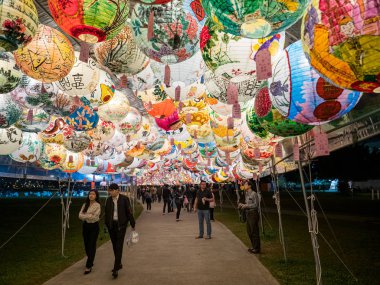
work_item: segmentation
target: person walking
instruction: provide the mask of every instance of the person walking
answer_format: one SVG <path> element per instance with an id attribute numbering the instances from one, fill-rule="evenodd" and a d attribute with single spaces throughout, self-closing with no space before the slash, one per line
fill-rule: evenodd
<path id="1" fill-rule="evenodd" d="M 195 238 L 198 239 L 203 238 L 204 234 L 204 220 L 206 220 L 207 230 L 207 234 L 206 239 L 211 239 L 211 234 L 212 230 L 211 227 L 209 207 L 209 203 L 213 201 L 212 194 L 210 190 L 211 189 L 207 189 L 207 185 L 205 181 L 201 181 L 200 186 L 200 188 L 197 193 L 196 196 L 194 204 L 194 212 L 199 214 L 198 215 L 199 229 L 199 235 Z"/>
<path id="2" fill-rule="evenodd" d="M 169 185 L 164 185 L 162 193 L 163 201 L 164 201 L 163 210 L 163 215 L 165 215 L 166 205 L 167 207 L 167 211 L 169 214 L 170 210 L 170 190 L 168 186 Z"/>
<path id="3" fill-rule="evenodd" d="M 174 201 L 177 211 L 176 212 L 176 220 L 177 222 L 180 221 L 180 215 L 183 202 L 183 195 L 180 187 L 178 187 L 173 190 Z"/>
<path id="4" fill-rule="evenodd" d="M 105 212 L 105 221 L 111 240 L 114 254 L 115 258 L 114 265 L 112 272 L 113 277 L 116 278 L 118 277 L 118 270 L 122 269 L 122 262 L 121 264 L 124 240 L 128 223 L 129 222 L 131 226 L 133 231 L 135 230 L 135 221 L 132 212 L 130 201 L 128 197 L 120 194 L 119 187 L 117 184 L 114 183 L 109 186 L 108 191 L 110 195 L 107 199 L 106 203 Z"/>
<path id="5" fill-rule="evenodd" d="M 247 250 L 251 253 L 254 254 L 260 253 L 261 249 L 260 243 L 259 224 L 259 219 L 260 219 L 258 210 L 259 200 L 257 193 L 253 190 L 254 186 L 253 184 L 253 180 L 247 180 L 243 182 L 243 189 L 246 191 L 245 196 L 245 203 L 239 203 L 238 206 L 239 209 L 245 209 L 247 212 L 247 233 L 251 242 L 252 247 Z"/>
<path id="6" fill-rule="evenodd" d="M 86 267 L 84 274 L 89 274 L 92 270 L 94 260 L 96 252 L 96 244 L 99 233 L 99 222 L 101 210 L 99 199 L 99 193 L 94 190 L 89 191 L 89 192 L 85 202 L 82 207 L 79 213 L 79 219 L 83 221 L 82 230 L 84 244 L 85 250 L 87 256 Z"/>
<path id="7" fill-rule="evenodd" d="M 145 199 L 147 206 L 147 211 L 150 211 L 151 209 L 152 199 L 150 191 L 148 190 L 149 191 L 145 192 Z"/>

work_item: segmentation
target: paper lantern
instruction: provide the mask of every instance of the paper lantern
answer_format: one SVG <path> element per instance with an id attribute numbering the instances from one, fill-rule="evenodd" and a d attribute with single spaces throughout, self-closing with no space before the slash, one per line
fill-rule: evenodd
<path id="1" fill-rule="evenodd" d="M 147 90 L 153 88 L 155 85 L 160 84 L 160 80 L 156 78 L 156 77 L 151 67 L 151 63 L 155 61 L 150 61 L 147 67 L 142 71 L 132 76 L 128 76 L 128 87 L 135 91 L 135 92 Z"/>
<path id="2" fill-rule="evenodd" d="M 161 102 L 154 104 L 149 109 L 149 104 L 145 104 L 148 112 L 149 114 L 150 115 L 156 118 L 164 118 L 169 116 L 175 112 L 176 110 L 173 100 L 168 98 Z"/>
<path id="3" fill-rule="evenodd" d="M 87 149 L 83 151 L 83 154 L 92 158 L 96 157 L 100 155 L 104 152 L 105 148 L 108 147 L 108 146 L 104 144 L 104 142 L 93 140 L 89 145 Z"/>
<path id="4" fill-rule="evenodd" d="M 25 74 L 35 79 L 48 83 L 59 80 L 67 75 L 73 66 L 75 59 L 73 46 L 67 38 L 59 31 L 44 25 L 39 25 L 37 33 L 30 43 L 25 47 L 14 52 L 16 63 L 22 71 Z"/>
<path id="5" fill-rule="evenodd" d="M 190 13 L 182 10 L 182 0 L 173 0 L 169 3 L 157 6 L 152 6 L 140 4 L 136 4 L 133 10 L 131 18 L 131 23 L 135 39 L 141 50 L 150 58 L 166 64 L 171 64 L 183 61 L 191 57 L 199 48 L 198 44 L 201 27 L 198 23 L 197 19 L 193 17 Z M 151 34 L 149 29 L 152 29 Z"/>
<path id="6" fill-rule="evenodd" d="M 63 140 L 63 146 L 69 151 L 76 153 L 81 152 L 87 149 L 91 143 L 91 138 L 87 133 L 83 132 L 79 132 L 73 131 L 70 135 L 66 135 Z"/>
<path id="7" fill-rule="evenodd" d="M 203 158 L 213 158 L 217 156 L 217 150 L 216 145 L 214 141 L 207 143 L 202 143 L 198 142 L 199 149 L 200 153 Z"/>
<path id="8" fill-rule="evenodd" d="M 255 112 L 253 103 L 251 103 L 246 112 L 246 118 L 247 124 L 251 132 L 257 136 L 263 139 L 269 138 L 270 134 L 266 129 L 262 127 Z"/>
<path id="9" fill-rule="evenodd" d="M 107 103 L 110 102 L 114 95 L 115 90 L 115 86 L 113 81 L 110 75 L 106 72 L 102 70 L 99 70 L 99 80 L 94 91 L 93 91 L 82 96 L 85 98 L 90 102 L 91 106 L 96 107 Z"/>
<path id="10" fill-rule="evenodd" d="M 97 86 L 99 81 L 100 71 L 95 60 L 90 57 L 87 62 L 84 62 L 79 59 L 80 55 L 79 52 L 75 52 L 75 62 L 69 74 L 55 83 L 62 91 L 71 96 L 81 96 L 89 94 L 93 92 Z"/>
<path id="11" fill-rule="evenodd" d="M 67 117 L 66 118 L 66 123 L 73 127 L 76 131 L 87 131 L 92 129 L 96 127 L 98 123 L 99 119 L 97 112 L 93 110 L 90 106 L 86 105 L 78 108 L 71 114 Z"/>
<path id="12" fill-rule="evenodd" d="M 84 1 L 74 0 L 70 1 L 54 0 L 48 0 L 49 9 L 54 20 L 62 30 L 71 36 L 85 42 L 92 43 L 100 42 L 111 39 L 117 35 L 125 25 L 129 12 L 129 0 L 120 0 L 110 1 L 106 0 L 88 1 Z"/>
<path id="13" fill-rule="evenodd" d="M 281 59 L 273 65 L 272 77 L 268 80 L 269 86 L 269 92 L 273 106 L 284 116 L 294 121 L 305 124 L 315 125 L 319 125 L 335 119 L 339 118 L 348 112 L 354 107 L 361 97 L 361 92 L 346 90 L 337 87 L 324 80 L 310 65 L 305 56 L 302 49 L 302 43 L 299 41 L 289 46 Z"/>
<path id="14" fill-rule="evenodd" d="M 1 94 L 0 97 L 0 128 L 8 128 L 19 120 L 22 114 L 22 110 L 16 103 L 12 101 L 12 97 L 9 93 L 7 94 Z"/>
<path id="15" fill-rule="evenodd" d="M 108 121 L 112 121 L 112 122 L 116 123 L 122 120 L 128 113 L 130 108 L 130 104 L 128 99 L 127 98 L 122 92 L 115 90 L 114 97 L 107 104 L 103 105 L 102 105 L 98 108 L 98 112 L 99 116 Z M 130 90 L 126 90 L 128 91 L 122 91 L 125 92 L 133 92 Z"/>
<path id="16" fill-rule="evenodd" d="M 62 161 L 62 162 L 60 165 L 60 170 L 61 170 L 66 173 L 72 173 L 76 172 L 83 166 L 84 162 L 84 155 L 81 153 L 76 153 L 68 151 L 67 151 L 66 155 L 66 159 Z"/>
<path id="17" fill-rule="evenodd" d="M 172 130 L 176 130 L 183 125 L 178 115 L 178 111 L 174 111 L 171 115 L 163 118 L 155 118 L 155 119 L 157 126 L 161 128 L 166 131 Z"/>
<path id="18" fill-rule="evenodd" d="M 50 120 L 50 115 L 41 109 L 23 109 L 22 114 L 20 118 L 15 125 L 17 127 L 23 131 L 26 132 L 34 132 L 36 133 L 44 130 L 48 127 Z"/>
<path id="19" fill-rule="evenodd" d="M 16 150 L 20 146 L 22 142 L 23 134 L 21 130 L 13 126 L 12 126 L 8 128 L 1 128 L 0 131 L 0 155 L 6 155 L 10 154 Z"/>
<path id="20" fill-rule="evenodd" d="M 112 122 L 103 120 L 104 119 L 100 118 L 96 128 L 93 129 L 87 132 L 90 137 L 94 140 L 103 141 L 107 141 L 113 137 L 115 133 L 115 126 Z"/>
<path id="21" fill-rule="evenodd" d="M 301 35 L 303 43 L 303 48 L 307 55 L 312 67 L 324 77 L 332 83 L 342 88 L 371 93 L 380 93 L 380 50 L 377 48 L 380 44 L 380 7 L 378 1 L 337 1 L 315 0 L 309 7 L 302 21 Z"/>
<path id="22" fill-rule="evenodd" d="M 61 163 L 66 159 L 66 154 L 67 154 L 66 150 L 62 145 L 56 144 L 44 144 L 44 149 L 40 157 L 36 163 L 36 164 L 44 169 L 49 170 L 51 170 L 59 168 Z"/>
<path id="23" fill-rule="evenodd" d="M 0 72 L 0 94 L 6 93 L 10 92 L 16 88 L 20 81 L 22 74 L 18 67 L 17 67 L 12 54 L 10 53 L 0 52 L 0 67 L 1 65 Z"/>
<path id="24" fill-rule="evenodd" d="M 98 155 L 99 158 L 104 160 L 108 160 L 112 158 L 113 158 L 116 153 L 116 150 L 113 148 L 109 146 L 104 144 L 102 150 L 101 154 Z"/>
<path id="25" fill-rule="evenodd" d="M 310 1 L 306 0 L 285 1 L 275 0 L 271 1 L 241 0 L 202 0 L 202 4 L 207 15 L 216 23 L 222 26 L 225 31 L 236 36 L 241 36 L 249 38 L 261 38 L 273 35 L 286 29 L 293 25 L 303 14 Z"/>
<path id="26" fill-rule="evenodd" d="M 72 136 L 75 131 L 72 127 L 65 123 L 64 119 L 59 117 L 51 116 L 51 118 L 48 127 L 43 131 L 39 133 L 39 138 L 42 142 L 47 143 L 53 143 L 62 144 L 64 143 L 64 139 L 69 137 Z"/>
<path id="27" fill-rule="evenodd" d="M 117 36 L 112 39 L 95 45 L 94 49 L 96 60 L 102 65 L 108 68 L 113 72 L 118 73 L 123 73 L 129 75 L 133 75 L 138 73 L 145 69 L 149 65 L 149 60 L 147 56 L 139 49 L 134 39 L 130 25 L 126 25 L 123 29 Z"/>
<path id="28" fill-rule="evenodd" d="M 152 130 L 151 125 L 150 118 L 146 116 L 142 116 L 141 129 L 140 127 L 139 131 L 134 134 L 131 134 L 130 136 L 130 140 L 139 140 L 143 142 L 147 140 L 150 135 Z"/>
<path id="29" fill-rule="evenodd" d="M 142 118 L 141 115 L 135 108 L 131 107 L 126 117 L 122 120 L 121 121 L 116 123 L 116 127 L 122 134 L 126 135 L 130 135 L 138 131 L 141 127 Z"/>
<path id="30" fill-rule="evenodd" d="M 39 21 L 38 20 L 38 14 L 35 6 L 33 0 L 3 0 L 0 4 L 0 9 L 1 13 L 0 20 L 0 50 L 9 52 L 21 48 L 30 42 L 36 33 Z"/>
<path id="31" fill-rule="evenodd" d="M 109 140 L 104 143 L 112 147 L 116 148 L 123 145 L 126 141 L 126 136 L 124 135 L 116 129 L 115 132 L 114 136 Z"/>
<path id="32" fill-rule="evenodd" d="M 99 165 L 102 161 L 98 158 L 92 158 L 85 156 L 84 159 L 84 163 L 82 167 L 77 171 L 78 173 L 86 175 L 94 173 L 97 169 Z"/>
<path id="33" fill-rule="evenodd" d="M 43 145 L 41 141 L 38 138 L 37 134 L 33 133 L 23 133 L 23 137 L 21 146 L 15 151 L 10 154 L 10 157 L 14 160 L 20 162 L 26 163 L 27 162 L 34 162 L 38 160 L 41 154 L 42 149 Z"/>

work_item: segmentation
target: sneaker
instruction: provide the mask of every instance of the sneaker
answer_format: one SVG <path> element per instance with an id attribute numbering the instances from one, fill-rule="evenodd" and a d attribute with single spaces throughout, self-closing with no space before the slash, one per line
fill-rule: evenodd
<path id="1" fill-rule="evenodd" d="M 199 236 L 195 237 L 195 239 L 202 239 L 204 237 L 202 236 Z"/>
<path id="2" fill-rule="evenodd" d="M 211 236 L 208 236 L 204 239 L 211 239 Z"/>

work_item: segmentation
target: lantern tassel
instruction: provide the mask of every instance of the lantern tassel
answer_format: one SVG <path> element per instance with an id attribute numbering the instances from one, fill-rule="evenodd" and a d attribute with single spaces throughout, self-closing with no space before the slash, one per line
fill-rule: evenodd
<path id="1" fill-rule="evenodd" d="M 164 84 L 168 87 L 170 87 L 171 75 L 171 73 L 170 66 L 168 65 L 165 66 L 164 80 Z"/>
<path id="2" fill-rule="evenodd" d="M 152 9 L 150 13 L 148 23 L 147 40 L 150 41 L 154 36 L 154 10 Z"/>

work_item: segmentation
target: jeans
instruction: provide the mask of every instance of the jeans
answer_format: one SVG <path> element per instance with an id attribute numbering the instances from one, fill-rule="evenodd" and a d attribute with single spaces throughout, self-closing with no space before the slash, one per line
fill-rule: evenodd
<path id="1" fill-rule="evenodd" d="M 210 219 L 209 210 L 198 210 L 199 231 L 199 236 L 202 237 L 203 237 L 204 233 L 204 219 L 206 220 L 207 230 L 207 236 L 210 237 L 211 237 L 211 224 Z"/>

